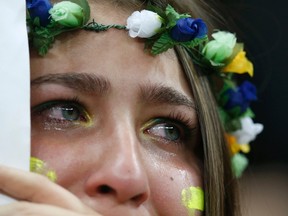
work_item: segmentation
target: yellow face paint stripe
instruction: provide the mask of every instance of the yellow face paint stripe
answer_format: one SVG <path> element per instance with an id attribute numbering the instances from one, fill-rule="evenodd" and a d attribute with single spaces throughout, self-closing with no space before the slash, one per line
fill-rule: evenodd
<path id="1" fill-rule="evenodd" d="M 30 171 L 33 172 L 43 175 L 49 178 L 51 181 L 56 182 L 57 178 L 55 171 L 48 169 L 47 165 L 41 160 L 37 158 L 33 157 L 31 157 L 30 160 Z"/>
<path id="2" fill-rule="evenodd" d="M 197 210 L 203 211 L 204 209 L 204 191 L 199 187 L 190 187 L 182 190 L 181 194 L 182 198 L 182 203 L 187 209 L 189 213 L 189 215 L 194 215 L 194 211 Z"/>

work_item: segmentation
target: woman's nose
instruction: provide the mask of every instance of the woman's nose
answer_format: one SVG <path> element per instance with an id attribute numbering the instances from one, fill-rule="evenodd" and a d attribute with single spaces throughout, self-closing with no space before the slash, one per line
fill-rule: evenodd
<path id="1" fill-rule="evenodd" d="M 123 133 L 118 131 L 108 138 L 107 139 L 111 148 L 107 149 L 102 158 L 102 161 L 98 161 L 96 166 L 98 167 L 95 172 L 90 175 L 85 184 L 85 190 L 88 195 L 92 197 L 97 197 L 97 199 L 105 198 L 109 197 L 113 199 L 118 203 L 123 203 L 127 202 L 134 203 L 134 205 L 138 206 L 148 199 L 150 192 L 148 180 L 145 170 L 141 161 L 141 157 L 139 151 L 139 144 L 136 137 L 135 139 L 130 133 Z"/>

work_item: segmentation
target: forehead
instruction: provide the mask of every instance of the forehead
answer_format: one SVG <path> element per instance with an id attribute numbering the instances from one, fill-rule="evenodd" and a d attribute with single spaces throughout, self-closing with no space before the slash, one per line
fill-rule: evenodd
<path id="1" fill-rule="evenodd" d="M 40 76 L 53 73 L 95 73 L 102 76 L 103 75 L 110 80 L 116 79 L 118 80 L 131 80 L 136 83 L 139 82 L 151 82 L 164 83 L 190 95 L 190 89 L 186 81 L 176 56 L 173 50 L 167 52 L 157 56 L 153 56 L 144 51 L 144 41 L 140 39 L 134 39 L 129 37 L 128 33 L 124 30 L 111 29 L 105 32 L 96 33 L 83 30 L 79 30 L 73 31 L 57 36 L 52 48 L 48 52 L 47 56 L 41 57 L 33 52 L 31 54 L 31 78 L 34 79 Z M 130 14 L 107 5 L 91 4 L 91 19 L 95 19 L 96 22 L 106 24 L 126 24 L 126 20 Z"/>

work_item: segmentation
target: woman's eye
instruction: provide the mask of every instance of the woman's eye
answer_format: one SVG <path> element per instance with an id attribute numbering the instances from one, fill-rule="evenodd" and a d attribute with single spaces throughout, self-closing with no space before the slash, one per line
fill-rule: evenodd
<path id="1" fill-rule="evenodd" d="M 187 134 L 188 128 L 184 124 L 167 119 L 163 118 L 164 119 L 158 118 L 160 119 L 155 119 L 150 122 L 149 122 L 144 131 L 144 133 L 149 135 L 154 138 L 160 141 L 169 142 L 180 143 L 185 140 Z"/>
<path id="2" fill-rule="evenodd" d="M 171 124 L 167 124 L 163 123 L 162 124 L 158 124 L 147 129 L 147 133 L 157 137 L 165 139 L 171 141 L 175 141 L 179 140 L 181 136 L 181 132 L 179 128 L 177 128 L 177 126 Z"/>
<path id="3" fill-rule="evenodd" d="M 32 109 L 32 123 L 40 124 L 46 129 L 66 129 L 85 124 L 87 124 L 91 121 L 89 115 L 83 106 L 75 102 L 67 101 L 55 101 L 53 102 L 49 102 L 39 105 Z"/>

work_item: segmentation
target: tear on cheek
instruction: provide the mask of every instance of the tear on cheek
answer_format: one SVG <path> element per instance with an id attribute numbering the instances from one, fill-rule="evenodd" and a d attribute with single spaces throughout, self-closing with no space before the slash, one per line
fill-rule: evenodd
<path id="1" fill-rule="evenodd" d="M 181 200 L 183 207 L 184 205 L 188 212 L 188 215 L 190 216 L 195 216 L 195 214 L 196 210 L 200 211 L 204 211 L 204 192 L 202 188 L 192 186 L 188 188 L 184 188 L 181 192 Z"/>

